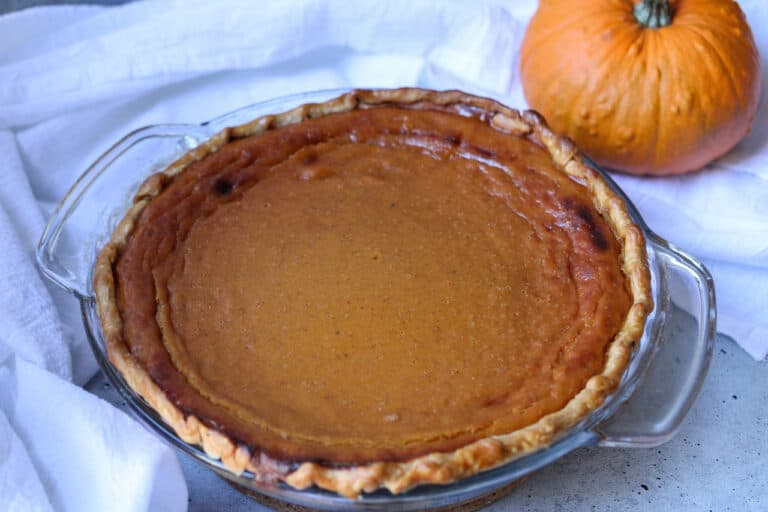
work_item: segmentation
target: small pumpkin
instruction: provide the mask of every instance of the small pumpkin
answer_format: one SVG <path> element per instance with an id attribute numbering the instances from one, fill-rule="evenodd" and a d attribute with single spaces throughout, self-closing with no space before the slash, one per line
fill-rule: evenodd
<path id="1" fill-rule="evenodd" d="M 525 95 L 531 107 L 543 114 L 554 129 L 570 137 L 597 162 L 607 167 L 629 173 L 662 175 L 682 173 L 698 169 L 727 152 L 750 131 L 760 95 L 759 57 L 751 31 L 738 4 L 730 0 L 542 0 L 525 33 L 521 51 L 521 76 Z"/>

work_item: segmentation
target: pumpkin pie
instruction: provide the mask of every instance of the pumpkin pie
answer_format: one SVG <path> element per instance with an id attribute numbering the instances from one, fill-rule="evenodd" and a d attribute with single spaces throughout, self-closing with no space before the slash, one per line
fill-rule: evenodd
<path id="1" fill-rule="evenodd" d="M 548 445 L 602 403 L 616 387 L 641 336 L 651 304 L 648 268 L 642 231 L 630 220 L 624 203 L 583 159 L 571 142 L 553 134 L 535 111 L 519 112 L 491 100 L 457 92 L 399 89 L 354 91 L 324 103 L 307 105 L 225 130 L 146 181 L 96 261 L 95 276 L 98 309 L 111 363 L 185 442 L 199 445 L 235 473 L 249 471 L 260 481 L 284 482 L 301 489 L 314 485 L 352 497 L 384 487 L 397 494 L 419 484 L 451 482 L 494 467 Z"/>

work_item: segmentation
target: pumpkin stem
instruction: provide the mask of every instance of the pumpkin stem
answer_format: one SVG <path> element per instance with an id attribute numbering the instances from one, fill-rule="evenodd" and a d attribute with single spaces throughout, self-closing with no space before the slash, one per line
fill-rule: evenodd
<path id="1" fill-rule="evenodd" d="M 634 5 L 634 15 L 637 21 L 642 25 L 649 28 L 655 29 L 667 26 L 671 24 L 671 16 L 669 2 L 668 0 L 641 0 Z"/>

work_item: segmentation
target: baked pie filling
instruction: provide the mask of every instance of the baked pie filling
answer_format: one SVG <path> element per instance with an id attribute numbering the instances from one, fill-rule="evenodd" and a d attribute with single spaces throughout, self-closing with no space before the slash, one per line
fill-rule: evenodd
<path id="1" fill-rule="evenodd" d="M 252 135 L 226 134 L 227 142 L 200 152 L 178 167 L 150 179 L 101 258 L 96 281 L 111 360 L 120 368 L 127 360 L 146 382 L 133 385 L 142 394 L 161 394 L 154 405 L 181 435 L 206 446 L 195 428 L 229 443 L 241 467 L 303 487 L 314 483 L 350 495 L 385 485 L 396 491 L 427 481 L 449 481 L 495 465 L 536 446 L 507 447 L 503 436 L 528 429 L 567 408 L 593 384 L 600 401 L 617 384 L 648 310 L 647 266 L 627 266 L 626 239 L 643 242 L 636 227 L 612 221 L 610 209 L 622 206 L 599 201 L 585 176 L 568 174 L 552 154 L 551 134 L 512 129 L 475 104 L 444 101 L 447 93 L 418 92 L 432 96 L 401 105 L 392 99 L 310 115 L 300 122 L 279 122 Z M 388 484 L 431 454 L 456 454 L 487 439 L 501 439 L 497 461 L 463 455 L 463 469 L 436 461 L 436 476 L 410 479 L 401 486 Z M 609 350 L 618 340 L 620 362 L 610 361 Z M 581 418 L 594 405 L 586 404 L 571 420 Z M 372 484 L 371 471 L 382 473 Z"/>

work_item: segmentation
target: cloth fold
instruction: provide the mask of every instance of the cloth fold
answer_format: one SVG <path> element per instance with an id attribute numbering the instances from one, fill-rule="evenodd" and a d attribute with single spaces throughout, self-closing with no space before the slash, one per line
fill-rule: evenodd
<path id="1" fill-rule="evenodd" d="M 14 136 L 8 130 L 0 130 L 0 153 L 2 157 L 3 171 L 0 175 L 0 245 L 3 249 L 0 261 L 0 319 L 1 326 L 0 346 L 67 380 L 71 379 L 71 359 L 68 345 L 60 342 L 64 335 L 58 314 L 51 298 L 30 256 L 30 250 L 35 244 L 44 224 L 42 213 L 34 198 L 17 150 Z"/>
<path id="2" fill-rule="evenodd" d="M 0 17 L 0 248 L 0 382 L 0 509 L 114 510 L 117 503 L 125 510 L 183 510 L 187 491 L 172 452 L 121 414 L 66 381 L 82 385 L 97 370 L 82 332 L 76 300 L 50 288 L 34 268 L 33 250 L 48 213 L 87 166 L 124 134 L 147 124 L 202 121 L 252 103 L 296 92 L 341 87 L 389 87 L 412 85 L 442 89 L 457 88 L 496 98 L 516 108 L 526 107 L 517 73 L 519 44 L 536 3 L 493 0 L 475 2 L 414 0 L 373 1 L 319 0 L 261 3 L 239 0 L 220 2 L 193 0 L 182 2 L 138 2 L 114 8 L 62 6 L 32 9 Z M 718 290 L 720 328 L 759 360 L 768 352 L 768 238 L 768 115 L 766 110 L 768 35 L 768 14 L 760 0 L 741 1 L 763 55 L 763 98 L 753 131 L 736 149 L 696 175 L 657 179 L 615 176 L 654 230 L 711 266 Z M 86 472 L 92 483 L 82 497 L 83 484 L 63 470 L 67 464 Z M 53 439 L 62 452 L 51 459 L 41 455 L 54 448 Z M 127 478 L 125 486 L 114 485 L 117 476 Z"/>
<path id="3" fill-rule="evenodd" d="M 0 426 L 0 433 L 9 424 L 11 452 L 17 460 L 10 458 L 0 463 L 0 474 L 8 472 L 11 478 L 21 480 L 18 486 L 9 486 L 10 505 L 17 506 L 17 510 L 46 509 L 46 502 L 56 510 L 94 510 L 126 511 L 139 510 L 182 510 L 186 505 L 187 491 L 175 454 L 145 430 L 138 428 L 133 420 L 106 402 L 30 363 L 15 358 L 0 368 Z M 0 494 L 0 504 L 8 496 Z M 27 460 L 22 452 L 21 445 L 26 449 Z M 33 468 L 39 480 L 35 483 Z"/>

